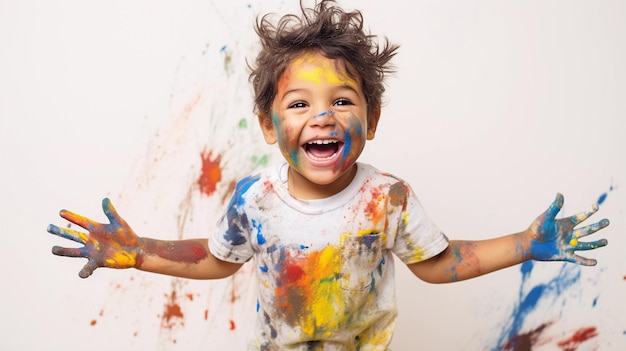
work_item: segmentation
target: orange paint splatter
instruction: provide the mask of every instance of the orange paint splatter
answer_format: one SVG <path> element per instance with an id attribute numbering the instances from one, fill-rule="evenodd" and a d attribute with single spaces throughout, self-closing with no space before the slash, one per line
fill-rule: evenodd
<path id="1" fill-rule="evenodd" d="M 213 158 L 213 152 L 211 151 L 201 153 L 202 165 L 202 172 L 197 182 L 199 186 L 202 193 L 209 196 L 213 194 L 216 190 L 216 186 L 222 178 L 221 167 L 220 169 L 221 156 L 219 155 Z"/>
<path id="2" fill-rule="evenodd" d="M 175 323 L 175 319 L 180 319 L 182 324 L 182 322 L 184 315 L 180 306 L 177 302 L 177 295 L 175 289 L 169 297 L 168 301 L 165 305 L 165 309 L 162 318 L 162 327 L 164 328 L 171 329 Z"/>
<path id="3" fill-rule="evenodd" d="M 208 320 L 209 313 L 208 309 L 205 309 L 204 314 L 204 320 Z"/>
<path id="4" fill-rule="evenodd" d="M 236 328 L 235 322 L 232 320 L 230 320 L 230 330 L 235 330 Z"/>
<path id="5" fill-rule="evenodd" d="M 97 322 L 94 318 L 90 323 L 91 326 L 95 326 L 97 323 Z"/>

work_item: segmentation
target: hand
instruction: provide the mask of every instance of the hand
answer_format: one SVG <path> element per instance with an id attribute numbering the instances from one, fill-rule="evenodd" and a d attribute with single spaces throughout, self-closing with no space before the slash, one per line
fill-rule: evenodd
<path id="1" fill-rule="evenodd" d="M 566 261 L 591 266 L 597 263 L 595 259 L 590 259 L 582 257 L 576 254 L 575 251 L 580 250 L 591 250 L 608 245 L 607 239 L 603 239 L 591 242 L 580 242 L 579 239 L 586 236 L 594 233 L 609 225 L 609 220 L 605 219 L 593 224 L 578 228 L 574 228 L 592 215 L 599 209 L 598 205 L 593 205 L 587 210 L 566 218 L 555 219 L 556 216 L 563 206 L 564 200 L 563 195 L 559 193 L 550 207 L 532 223 L 528 230 L 531 236 L 530 249 L 530 254 L 532 259 L 542 261 Z"/>
<path id="2" fill-rule="evenodd" d="M 108 198 L 102 200 L 102 208 L 110 223 L 106 224 L 96 222 L 80 215 L 64 210 L 60 210 L 60 216 L 77 225 L 87 230 L 89 234 L 67 228 L 60 228 L 54 225 L 50 224 L 46 230 L 50 233 L 85 245 L 79 248 L 71 248 L 55 246 L 52 249 L 52 254 L 69 257 L 86 257 L 88 261 L 79 273 L 80 278 L 88 278 L 97 267 L 121 268 L 136 267 L 141 257 L 142 247 L 141 240 L 128 225 L 125 220 L 120 217 Z"/>

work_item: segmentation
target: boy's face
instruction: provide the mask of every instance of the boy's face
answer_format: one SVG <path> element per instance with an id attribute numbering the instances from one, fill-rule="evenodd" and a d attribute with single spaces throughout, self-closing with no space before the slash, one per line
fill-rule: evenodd
<path id="1" fill-rule="evenodd" d="M 267 142 L 271 144 L 277 142 L 282 153 L 295 173 L 290 171 L 290 177 L 299 177 L 310 186 L 326 186 L 335 187 L 338 192 L 349 183 L 354 175 L 353 166 L 363 150 L 366 140 L 373 139 L 378 119 L 378 112 L 373 113 L 369 118 L 366 100 L 361 88 L 361 82 L 347 75 L 340 61 L 327 58 L 318 53 L 306 53 L 292 61 L 278 82 L 277 91 L 272 107 L 271 123 L 260 123 Z M 268 116 L 260 116 L 261 121 Z"/>

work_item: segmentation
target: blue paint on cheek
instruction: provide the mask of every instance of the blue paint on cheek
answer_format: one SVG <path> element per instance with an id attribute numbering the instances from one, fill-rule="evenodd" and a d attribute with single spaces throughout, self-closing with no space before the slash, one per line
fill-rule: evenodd
<path id="1" fill-rule="evenodd" d="M 282 133 L 283 129 L 281 121 L 278 115 L 274 112 L 272 112 L 272 120 L 277 141 L 282 153 L 293 166 L 298 166 L 298 157 L 297 159 L 298 151 L 298 147 L 291 147 L 285 139 L 286 133 Z"/>
<path id="2" fill-rule="evenodd" d="M 344 134 L 344 146 L 342 156 L 342 160 L 345 161 L 345 160 L 348 156 L 352 148 L 352 141 L 351 136 L 348 129 Z"/>

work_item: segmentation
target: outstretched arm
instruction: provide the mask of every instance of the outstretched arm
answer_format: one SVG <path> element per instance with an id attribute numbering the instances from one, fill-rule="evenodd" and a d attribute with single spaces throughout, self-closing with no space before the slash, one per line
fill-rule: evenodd
<path id="1" fill-rule="evenodd" d="M 607 245 L 607 240 L 603 239 L 591 242 L 582 242 L 578 240 L 609 225 L 609 221 L 605 218 L 596 223 L 578 228 L 576 226 L 586 220 L 598 210 L 598 206 L 594 205 L 587 210 L 566 218 L 555 219 L 562 207 L 564 200 L 562 194 L 557 194 L 556 198 L 546 211 L 534 220 L 530 227 L 524 231 L 488 240 L 474 241 L 450 241 L 448 248 L 436 257 L 417 263 L 408 265 L 412 272 L 422 280 L 433 283 L 442 283 L 458 281 L 472 278 L 514 265 L 531 259 L 542 261 L 567 261 L 589 266 L 596 264 L 596 260 L 582 257 L 575 253 L 580 250 L 590 250 Z"/>
<path id="2" fill-rule="evenodd" d="M 67 228 L 61 228 L 54 225 L 49 225 L 47 231 L 52 234 L 83 244 L 83 247 L 73 248 L 54 246 L 51 252 L 56 255 L 71 257 L 83 257 L 89 260 L 78 274 L 82 278 L 88 278 L 97 267 L 122 268 L 135 268 L 146 271 L 180 277 L 196 279 L 214 279 L 221 278 L 234 274 L 242 265 L 222 261 L 214 257 L 208 250 L 208 239 L 197 239 L 170 241 L 142 238 L 136 235 L 127 223 L 117 212 L 107 197 L 102 202 L 102 208 L 110 223 L 100 223 L 66 210 L 60 211 L 60 216 L 68 221 L 85 229 L 87 233 Z"/>

